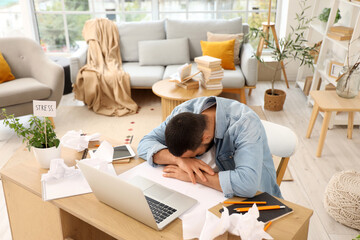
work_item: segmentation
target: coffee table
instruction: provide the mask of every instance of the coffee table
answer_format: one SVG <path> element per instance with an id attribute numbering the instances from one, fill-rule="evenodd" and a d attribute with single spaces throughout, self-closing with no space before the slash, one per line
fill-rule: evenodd
<path id="1" fill-rule="evenodd" d="M 344 112 L 348 112 L 348 125 L 347 136 L 350 140 L 352 138 L 353 122 L 354 116 L 354 112 L 360 111 L 360 94 L 352 99 L 348 99 L 340 97 L 336 94 L 336 91 L 311 91 L 310 94 L 314 101 L 314 105 L 307 132 L 306 137 L 310 138 L 317 116 L 320 110 L 324 112 L 324 117 L 321 130 L 319 141 L 316 154 L 317 157 L 321 157 L 321 155 L 330 120 L 332 112 L 336 112 L 340 111 Z"/>
<path id="2" fill-rule="evenodd" d="M 218 96 L 222 91 L 222 89 L 218 90 L 209 90 L 202 87 L 201 86 L 197 89 L 185 89 L 181 87 L 176 86 L 176 82 L 172 82 L 168 79 L 167 79 L 157 82 L 152 86 L 152 90 L 156 96 L 161 97 L 162 115 L 163 122 L 170 114 L 175 107 L 184 102 L 191 99 L 199 97 L 212 96 Z"/>

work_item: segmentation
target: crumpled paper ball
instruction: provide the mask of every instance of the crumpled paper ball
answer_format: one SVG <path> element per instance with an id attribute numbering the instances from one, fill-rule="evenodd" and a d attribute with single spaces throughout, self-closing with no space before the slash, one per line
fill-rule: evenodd
<path id="1" fill-rule="evenodd" d="M 82 135 L 82 131 L 80 130 L 78 131 L 73 130 L 69 131 L 62 137 L 60 141 L 63 146 L 69 148 L 74 149 L 79 152 L 83 151 L 84 149 L 88 148 L 89 141 L 94 141 L 99 140 L 100 135 L 101 134 L 97 133 L 90 135 Z"/>
<path id="2" fill-rule="evenodd" d="M 255 203 L 248 212 L 244 214 L 235 214 L 229 215 L 229 211 L 226 207 L 222 208 L 225 210 L 222 213 L 221 218 L 219 218 L 207 210 L 206 216 L 206 220 L 200 235 L 199 240 L 211 240 L 223 234 L 228 231 L 230 233 L 237 236 L 240 236 L 242 240 L 252 240 L 273 239 L 268 233 L 264 231 L 264 223 L 257 220 L 259 216 L 259 211 Z"/>

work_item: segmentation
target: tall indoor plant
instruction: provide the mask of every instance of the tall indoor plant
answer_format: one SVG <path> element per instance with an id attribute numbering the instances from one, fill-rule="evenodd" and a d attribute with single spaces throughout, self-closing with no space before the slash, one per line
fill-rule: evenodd
<path id="1" fill-rule="evenodd" d="M 305 32 L 309 27 L 310 23 L 313 19 L 306 16 L 307 14 L 307 10 L 311 7 L 306 5 L 307 0 L 299 1 L 301 12 L 296 14 L 296 18 L 297 22 L 296 27 L 290 26 L 291 30 L 287 36 L 279 39 L 279 45 L 276 44 L 268 39 L 267 33 L 260 29 L 256 28 L 250 28 L 249 37 L 250 39 L 259 38 L 264 38 L 271 55 L 276 61 L 276 65 L 274 69 L 274 74 L 271 80 L 271 89 L 268 89 L 265 93 L 265 98 L 264 109 L 277 111 L 282 110 L 286 95 L 284 91 L 274 88 L 275 80 L 277 72 L 281 70 L 281 62 L 286 60 L 300 60 L 300 66 L 305 65 L 313 68 L 313 62 L 314 58 L 313 53 L 318 51 L 317 50 L 316 46 L 310 46 L 304 36 Z M 272 97 L 279 96 L 283 103 L 273 105 L 274 99 L 267 101 L 267 95 Z M 255 57 L 261 62 L 264 62 L 260 55 Z M 291 61 L 287 61 L 285 65 L 289 63 Z"/>
<path id="2" fill-rule="evenodd" d="M 49 168 L 50 162 L 51 159 L 60 157 L 60 149 L 59 147 L 60 141 L 57 137 L 52 124 L 50 120 L 46 117 L 44 121 L 36 116 L 32 116 L 29 120 L 29 126 L 25 126 L 19 119 L 14 117 L 14 115 L 8 115 L 4 108 L 0 113 L 0 119 L 3 118 L 3 124 L 9 128 L 14 130 L 18 137 L 22 138 L 23 143 L 25 143 L 29 151 L 33 147 L 34 152 L 35 156 L 39 163 L 42 168 Z"/>

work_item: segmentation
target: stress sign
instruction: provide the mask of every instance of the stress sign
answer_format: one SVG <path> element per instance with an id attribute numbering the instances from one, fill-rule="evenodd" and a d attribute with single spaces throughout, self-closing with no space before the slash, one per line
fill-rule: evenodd
<path id="1" fill-rule="evenodd" d="M 37 116 L 50 117 L 56 117 L 56 101 L 47 101 L 33 100 L 33 115 Z"/>

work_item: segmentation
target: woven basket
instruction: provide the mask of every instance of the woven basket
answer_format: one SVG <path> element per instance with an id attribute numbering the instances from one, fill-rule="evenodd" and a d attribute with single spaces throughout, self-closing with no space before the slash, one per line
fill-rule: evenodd
<path id="1" fill-rule="evenodd" d="M 265 91 L 264 98 L 264 109 L 272 111 L 280 111 L 284 108 L 283 107 L 286 97 L 286 93 L 283 91 L 278 89 L 274 89 L 274 95 L 271 94 L 272 90 L 270 89 L 269 89 Z"/>
<path id="2" fill-rule="evenodd" d="M 333 217 L 337 221 L 347 226 L 360 230 L 360 173 L 355 171 L 341 171 L 343 172 L 336 173 L 330 180 L 326 188 L 325 193 L 324 202 L 324 206 L 329 215 Z"/>

